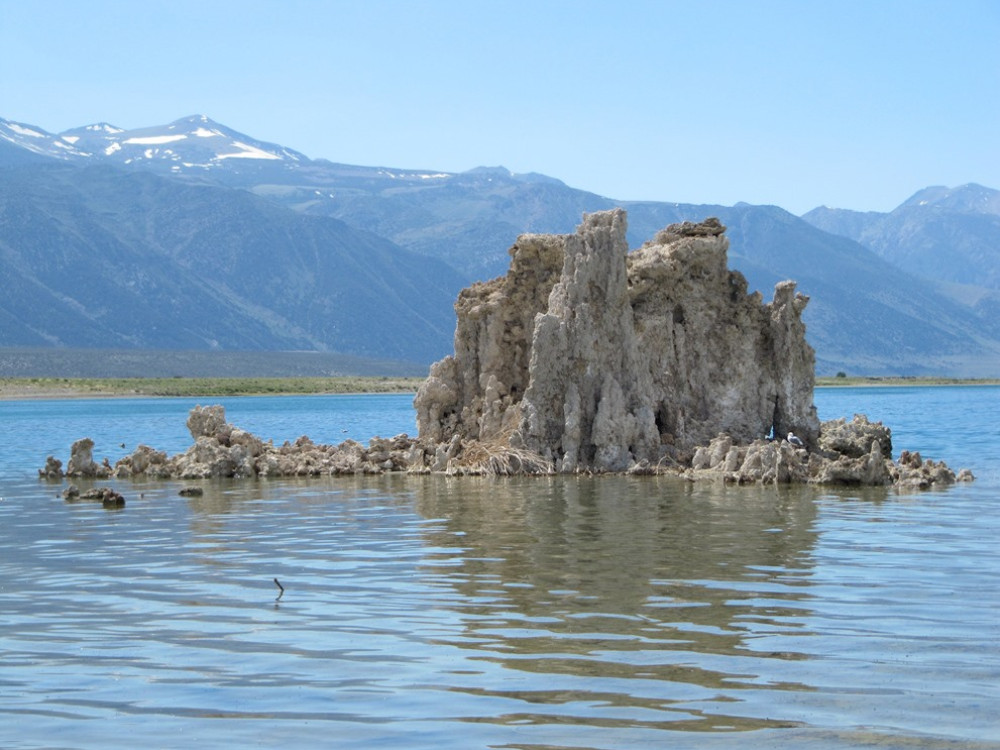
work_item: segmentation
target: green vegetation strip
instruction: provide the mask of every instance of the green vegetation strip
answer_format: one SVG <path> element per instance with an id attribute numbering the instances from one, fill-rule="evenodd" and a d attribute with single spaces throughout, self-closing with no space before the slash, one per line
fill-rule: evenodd
<path id="1" fill-rule="evenodd" d="M 226 396 L 370 393 L 403 393 L 416 391 L 424 378 L 346 376 L 342 377 L 224 378 L 0 378 L 0 398 L 79 396 L 154 396 L 199 397 Z"/>
<path id="2" fill-rule="evenodd" d="M 317 377 L 147 378 L 0 378 L 0 398 L 50 398 L 82 396 L 230 397 L 234 396 L 369 393 L 411 393 L 417 390 L 424 378 L 377 376 L 344 376 L 340 377 Z M 889 377 L 838 376 L 816 378 L 816 387 L 970 385 L 998 385 L 1000 379 L 967 379 L 936 377 Z"/>
<path id="3" fill-rule="evenodd" d="M 825 376 L 816 378 L 815 386 L 820 387 L 895 386 L 925 386 L 948 385 L 995 385 L 1000 384 L 1000 379 L 990 378 L 973 379 L 951 378 L 944 377 L 890 376 L 879 377 L 873 376 Z"/>

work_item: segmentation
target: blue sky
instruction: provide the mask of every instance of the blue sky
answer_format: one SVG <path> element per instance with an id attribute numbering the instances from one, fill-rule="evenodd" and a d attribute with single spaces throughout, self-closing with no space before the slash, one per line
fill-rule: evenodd
<path id="1" fill-rule="evenodd" d="M 311 157 L 353 164 L 460 171 L 483 165 L 548 174 L 576 187 L 614 198 L 703 203 L 777 204 L 797 214 L 818 206 L 888 211 L 922 187 L 977 182 L 1000 190 L 1000 2 L 993 0 L 746 1 L 742 0 L 637 1 L 334 0 L 48 0 L 43 4 L 0 0 L 0 116 L 56 132 L 103 120 L 127 129 L 160 124 L 201 113 L 248 135 L 296 149 Z"/>

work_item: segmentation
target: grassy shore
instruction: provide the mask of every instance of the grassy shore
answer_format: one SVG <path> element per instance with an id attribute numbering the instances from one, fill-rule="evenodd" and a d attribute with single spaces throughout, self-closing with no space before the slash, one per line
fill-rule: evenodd
<path id="1" fill-rule="evenodd" d="M 221 378 L 0 378 L 0 399 L 95 397 L 107 396 L 224 397 L 258 395 L 285 395 L 371 393 L 398 393 L 415 392 L 424 378 L 389 377 L 385 376 L 361 377 L 305 377 L 261 378 L 245 377 Z"/>
<path id="2" fill-rule="evenodd" d="M 260 395 L 291 395 L 369 393 L 413 393 L 424 380 L 417 377 L 361 376 L 338 377 L 291 377 L 259 378 L 249 377 L 213 378 L 0 378 L 0 399 L 146 396 L 169 397 L 226 397 Z M 965 379 L 934 377 L 817 377 L 816 387 L 970 385 L 1000 385 L 1000 379 Z"/>
<path id="3" fill-rule="evenodd" d="M 925 376 L 859 376 L 837 377 L 824 376 L 816 378 L 816 387 L 889 386 L 928 386 L 951 385 L 995 385 L 1000 384 L 1000 379 L 992 378 L 969 379 Z"/>

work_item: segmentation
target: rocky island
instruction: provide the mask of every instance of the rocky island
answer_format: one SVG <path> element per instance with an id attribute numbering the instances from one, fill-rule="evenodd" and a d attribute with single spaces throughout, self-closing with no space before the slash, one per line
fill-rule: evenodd
<path id="1" fill-rule="evenodd" d="M 172 458 L 144 445 L 114 464 L 94 462 L 92 440 L 74 442 L 65 472 L 60 461 L 50 456 L 40 474 L 45 477 L 146 477 L 178 478 L 295 476 L 388 472 L 472 474 L 630 473 L 665 474 L 738 483 L 790 483 L 890 485 L 920 488 L 972 479 L 972 475 L 904 451 L 893 461 L 890 429 L 861 415 L 820 424 L 813 404 L 814 352 L 806 340 L 802 313 L 808 302 L 791 280 L 777 283 L 771 302 L 749 289 L 744 275 L 728 268 L 725 229 L 717 219 L 671 225 L 633 252 L 626 246 L 627 214 L 621 209 L 586 215 L 575 233 L 561 235 L 522 234 L 510 250 L 511 264 L 506 276 L 463 289 L 458 298 L 454 354 L 434 364 L 415 398 L 418 435 L 373 439 L 367 447 L 353 441 L 319 446 L 306 437 L 277 446 L 227 423 L 222 406 L 196 407 L 187 418 L 194 445 Z"/>

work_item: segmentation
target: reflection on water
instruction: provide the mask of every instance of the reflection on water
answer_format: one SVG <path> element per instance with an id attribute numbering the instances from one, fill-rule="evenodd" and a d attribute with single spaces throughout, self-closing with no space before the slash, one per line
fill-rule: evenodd
<path id="1" fill-rule="evenodd" d="M 430 544 L 441 549 L 440 560 L 426 563 L 437 581 L 449 583 L 460 595 L 458 610 L 465 621 L 465 648 L 481 654 L 471 657 L 544 678 L 544 689 L 533 680 L 515 682 L 510 689 L 482 686 L 467 688 L 475 694 L 514 699 L 532 705 L 600 704 L 605 710 L 581 720 L 599 726 L 637 725 L 684 730 L 717 731 L 791 725 L 769 713 L 755 714 L 744 705 L 732 713 L 732 703 L 746 703 L 739 691 L 765 685 L 771 690 L 803 690 L 805 686 L 768 681 L 748 659 L 802 659 L 796 652 L 755 653 L 751 644 L 756 632 L 797 631 L 807 596 L 815 503 L 800 491 L 751 490 L 736 497 L 717 488 L 654 479 L 606 477 L 533 481 L 452 481 L 429 478 L 418 491 L 417 511 L 428 517 L 448 519 L 442 528 L 428 532 Z M 551 722 L 551 713 L 522 708 L 497 720 L 524 722 Z"/>
<path id="2" fill-rule="evenodd" d="M 957 414 L 975 438 L 957 444 L 941 419 L 914 433 L 891 393 L 876 394 L 899 408 L 902 444 L 949 457 L 974 468 L 981 481 L 941 492 L 902 496 L 882 490 L 832 492 L 813 488 L 739 488 L 649 477 L 562 477 L 521 479 L 382 477 L 202 483 L 203 496 L 181 498 L 177 482 L 112 483 L 128 500 L 121 512 L 60 499 L 61 484 L 39 483 L 29 468 L 60 435 L 58 408 L 36 420 L 27 406 L 0 412 L 22 441 L 0 463 L 0 748 L 265 747 L 618 749 L 641 747 L 756 748 L 1000 748 L 995 708 L 1000 702 L 1000 522 L 997 440 L 983 437 L 997 417 L 1000 390 L 934 391 L 942 413 Z M 233 406 L 262 420 L 274 406 L 248 402 Z M 166 404 L 137 406 L 144 419 L 165 419 Z M 287 429 L 314 435 L 298 407 Z M 95 420 L 111 442 L 118 423 Z M 74 425 L 91 418 L 73 404 Z"/>
<path id="3" fill-rule="evenodd" d="M 10 747 L 132 747 L 143 741 L 163 747 L 164 732 L 180 731 L 211 747 L 247 743 L 325 744 L 332 735 L 344 747 L 417 747 L 622 748 L 684 741 L 696 731 L 699 747 L 724 747 L 738 734 L 740 747 L 843 747 L 907 736 L 915 747 L 950 747 L 949 737 L 964 738 L 963 747 L 992 747 L 984 707 L 996 699 L 996 597 L 975 603 L 941 600 L 947 589 L 964 594 L 995 581 L 996 557 L 956 566 L 914 582 L 898 565 L 927 561 L 926 541 L 947 545 L 964 520 L 928 531 L 936 503 L 885 496 L 822 495 L 808 488 L 731 488 L 652 478 L 455 479 L 443 477 L 361 477 L 318 480 L 203 484 L 205 495 L 180 499 L 177 483 L 120 484 L 130 501 L 123 512 L 108 512 L 96 504 L 66 504 L 51 492 L 0 502 L 0 693 L 0 742 Z M 872 548 L 863 533 L 876 522 L 879 546 Z M 940 693 L 952 703 L 940 716 Z"/>

